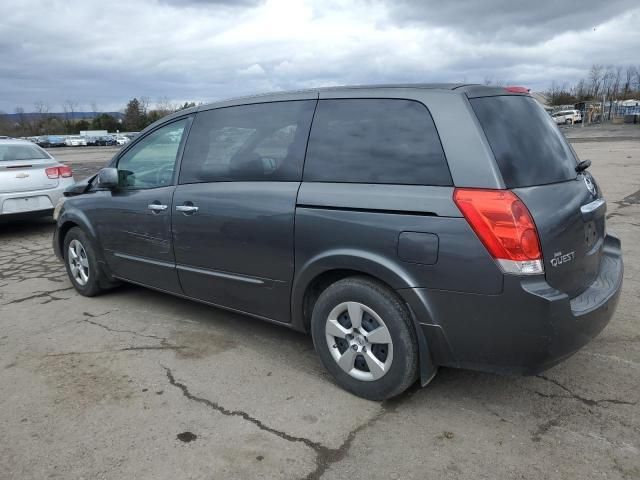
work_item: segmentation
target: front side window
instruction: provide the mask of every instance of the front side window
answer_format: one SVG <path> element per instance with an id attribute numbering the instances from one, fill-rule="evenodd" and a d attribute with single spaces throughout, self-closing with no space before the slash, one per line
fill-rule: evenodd
<path id="1" fill-rule="evenodd" d="M 221 108 L 198 113 L 191 129 L 183 158 L 179 180 L 179 184 L 226 181 L 299 181 L 301 177 L 302 167 L 308 134 L 315 103 L 307 100 L 265 103 Z"/>
<path id="2" fill-rule="evenodd" d="M 171 185 L 173 181 L 176 159 L 183 133 L 188 119 L 183 119 L 159 128 L 144 138 L 130 149 L 119 159 L 117 167 L 119 176 L 120 189 L 145 189 L 161 187 Z"/>
<path id="3" fill-rule="evenodd" d="M 305 164 L 304 181 L 387 184 L 426 185 L 444 186 L 453 184 L 440 140 L 430 113 L 424 105 L 414 101 L 399 99 L 332 99 L 319 101 L 310 136 Z"/>

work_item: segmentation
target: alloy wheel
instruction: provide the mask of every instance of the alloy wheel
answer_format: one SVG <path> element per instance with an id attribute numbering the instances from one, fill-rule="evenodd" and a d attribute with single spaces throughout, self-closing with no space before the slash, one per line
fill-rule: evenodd
<path id="1" fill-rule="evenodd" d="M 90 271 L 89 262 L 86 251 L 82 244 L 77 239 L 73 239 L 69 244 L 68 249 L 68 261 L 71 274 L 75 282 L 81 286 L 85 286 L 89 279 L 89 275 Z"/>
<path id="2" fill-rule="evenodd" d="M 328 315 L 325 326 L 326 341 L 333 358 L 341 369 L 353 378 L 364 381 L 375 381 L 384 376 L 390 369 L 393 359 L 393 342 L 388 328 L 380 316 L 366 305 L 357 302 L 349 301 L 337 305 Z"/>

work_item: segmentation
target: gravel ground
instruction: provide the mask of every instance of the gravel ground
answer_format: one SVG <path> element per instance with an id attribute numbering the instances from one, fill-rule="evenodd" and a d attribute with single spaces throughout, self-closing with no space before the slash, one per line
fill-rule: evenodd
<path id="1" fill-rule="evenodd" d="M 389 403 L 363 401 L 337 388 L 317 360 L 310 338 L 279 327 L 129 285 L 90 300 L 76 294 L 50 249 L 52 222 L 40 221 L 0 224 L 0 475 L 0 479 L 61 478 L 245 479 L 249 478 L 492 479 L 640 478 L 640 328 L 638 321 L 640 302 L 640 141 L 596 141 L 573 145 L 582 158 L 588 158 L 609 202 L 608 229 L 622 238 L 625 261 L 625 286 L 613 321 L 598 338 L 566 362 L 536 377 L 506 377 L 444 368 L 426 389 L 415 388 Z M 74 166 L 77 179 L 98 169 L 115 153 L 115 149 L 53 149 L 59 159 Z"/>
<path id="2" fill-rule="evenodd" d="M 622 124 L 620 125 L 606 124 L 601 125 L 597 124 L 586 124 L 583 128 L 581 124 L 576 124 L 569 126 L 560 126 L 560 128 L 568 139 L 573 143 L 594 142 L 606 142 L 617 141 L 640 140 L 640 125 L 636 124 Z"/>

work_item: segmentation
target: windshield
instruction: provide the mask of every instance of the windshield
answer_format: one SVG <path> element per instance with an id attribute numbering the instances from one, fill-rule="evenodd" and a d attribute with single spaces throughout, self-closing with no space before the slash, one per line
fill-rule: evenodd
<path id="1" fill-rule="evenodd" d="M 472 107 L 485 133 L 507 188 L 515 188 L 554 183 L 570 180 L 576 177 L 576 158 L 564 137 L 551 118 L 533 97 L 526 96 L 494 96 L 469 99 Z"/>
<path id="2" fill-rule="evenodd" d="M 48 159 L 50 158 L 45 151 L 34 145 L 23 144 L 19 145 L 12 145 L 0 144 L 0 161 L 29 160 L 44 159 Z"/>

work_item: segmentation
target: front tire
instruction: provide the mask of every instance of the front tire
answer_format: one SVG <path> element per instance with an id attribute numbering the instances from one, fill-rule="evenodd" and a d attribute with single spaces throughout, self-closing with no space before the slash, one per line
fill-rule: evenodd
<path id="1" fill-rule="evenodd" d="M 64 257 L 67 273 L 71 282 L 78 293 L 84 296 L 91 297 L 102 293 L 107 289 L 102 286 L 105 282 L 104 275 L 97 260 L 95 249 L 90 240 L 83 230 L 78 227 L 74 227 L 69 230 L 64 239 Z"/>
<path id="2" fill-rule="evenodd" d="M 416 333 L 409 312 L 395 293 L 380 283 L 365 277 L 349 277 L 335 283 L 322 292 L 313 309 L 311 327 L 314 345 L 323 364 L 342 388 L 358 396 L 371 400 L 385 400 L 400 394 L 416 381 L 418 374 L 418 345 Z"/>

